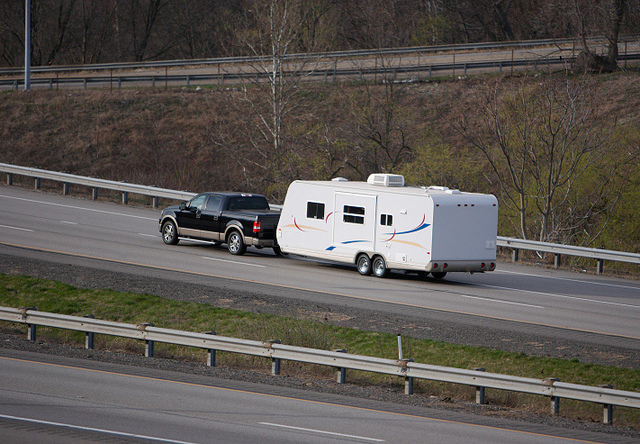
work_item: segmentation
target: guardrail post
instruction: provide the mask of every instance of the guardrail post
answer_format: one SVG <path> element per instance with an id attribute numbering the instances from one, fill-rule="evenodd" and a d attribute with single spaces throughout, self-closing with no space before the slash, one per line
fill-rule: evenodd
<path id="1" fill-rule="evenodd" d="M 7 185 L 10 186 L 12 185 L 13 179 L 13 174 L 11 173 L 7 173 Z"/>
<path id="2" fill-rule="evenodd" d="M 556 254 L 554 260 L 554 268 L 557 269 L 560 267 L 561 263 L 561 256 L 560 254 Z"/>
<path id="3" fill-rule="evenodd" d="M 215 367 L 216 365 L 216 350 L 214 349 L 208 349 L 207 352 L 207 366 L 211 367 Z M 216 331 L 210 331 L 204 334 L 217 335 Z"/>
<path id="4" fill-rule="evenodd" d="M 613 422 L 613 405 L 609 404 L 603 404 L 603 424 L 612 424 Z M 600 387 L 604 388 L 608 388 L 610 389 L 614 387 L 610 384 L 605 384 L 607 385 L 600 385 Z"/>
<path id="5" fill-rule="evenodd" d="M 551 396 L 550 398 L 551 404 L 551 415 L 556 417 L 559 413 L 559 408 L 560 398 L 559 398 L 555 396 Z"/>
<path id="6" fill-rule="evenodd" d="M 278 358 L 272 358 L 272 375 L 278 375 L 280 374 L 281 366 L 281 360 Z M 270 346 L 274 344 L 281 344 L 281 340 L 277 339 L 279 340 L 269 340 L 268 343 Z"/>
<path id="7" fill-rule="evenodd" d="M 128 192 L 124 191 L 122 195 L 122 203 L 125 205 L 129 204 L 128 203 Z"/>
<path id="8" fill-rule="evenodd" d="M 153 357 L 154 353 L 154 341 L 150 340 L 145 340 L 145 357 Z M 152 327 L 155 325 L 152 323 L 140 323 L 142 324 L 138 324 L 138 329 L 142 331 L 145 331 L 147 327 Z"/>
<path id="9" fill-rule="evenodd" d="M 477 386 L 476 387 L 476 403 L 481 405 L 485 404 L 485 387 Z M 477 368 L 473 368 L 474 371 L 485 372 L 485 368 L 483 367 L 479 367 Z"/>
<path id="10" fill-rule="evenodd" d="M 336 370 L 336 380 L 338 384 L 342 384 L 345 383 L 346 377 L 346 368 L 342 367 L 337 367 Z M 334 352 L 345 353 L 347 353 L 347 349 L 335 349 Z"/>
<path id="11" fill-rule="evenodd" d="M 519 251 L 519 249 L 515 248 L 514 248 L 512 252 L 512 262 L 514 263 L 518 261 Z"/>
<path id="12" fill-rule="evenodd" d="M 68 195 L 69 193 L 69 184 L 68 182 L 64 182 L 63 185 L 63 195 Z"/>
<path id="13" fill-rule="evenodd" d="M 37 341 L 36 340 L 36 325 L 32 324 L 27 324 L 28 331 L 27 332 L 27 339 L 33 342 Z M 25 319 L 27 318 L 27 312 L 30 310 L 36 310 L 36 307 L 23 307 L 21 308 L 22 314 L 22 318 Z"/>
<path id="14" fill-rule="evenodd" d="M 405 376 L 404 385 L 404 391 L 406 395 L 412 395 L 414 392 L 414 377 Z M 413 357 L 408 359 L 402 359 L 398 361 L 402 367 L 402 371 L 406 373 L 407 369 L 407 364 L 414 361 Z"/>
<path id="15" fill-rule="evenodd" d="M 159 202 L 159 200 L 157 196 L 154 196 L 152 202 L 152 207 L 155 208 L 153 209 L 158 208 Z"/>
<path id="16" fill-rule="evenodd" d="M 556 417 L 559 413 L 559 408 L 560 398 L 552 395 L 551 397 L 550 395 L 551 407 L 551 415 Z M 548 378 L 543 380 L 543 382 L 548 385 L 552 387 L 555 382 L 559 382 L 561 380 L 558 378 Z"/>
<path id="17" fill-rule="evenodd" d="M 604 261 L 603 259 L 599 259 L 597 263 L 597 271 L 596 269 L 597 274 L 602 274 L 603 272 L 603 265 Z"/>
<path id="18" fill-rule="evenodd" d="M 35 189 L 40 189 L 41 185 L 41 179 L 39 178 L 35 178 L 35 183 L 34 185 Z"/>
<path id="19" fill-rule="evenodd" d="M 87 88 L 87 78 L 84 78 L 83 81 L 83 89 L 86 90 Z"/>
<path id="20" fill-rule="evenodd" d="M 92 190 L 92 200 L 97 200 L 98 198 L 98 189 L 97 187 L 93 187 Z"/>
<path id="21" fill-rule="evenodd" d="M 94 333 L 92 332 L 85 332 L 85 349 L 94 349 Z M 83 317 L 93 319 L 96 317 L 92 314 L 90 314 Z"/>

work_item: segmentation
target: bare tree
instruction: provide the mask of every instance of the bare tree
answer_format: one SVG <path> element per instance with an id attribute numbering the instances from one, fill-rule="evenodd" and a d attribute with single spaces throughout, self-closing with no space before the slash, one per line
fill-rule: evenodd
<path id="1" fill-rule="evenodd" d="M 346 101 L 349 105 L 351 117 L 349 128 L 352 144 L 352 152 L 347 163 L 363 180 L 371 173 L 382 172 L 390 173 L 396 170 L 412 151 L 410 140 L 410 129 L 411 121 L 404 112 L 403 102 L 406 98 L 405 91 L 406 83 L 396 82 L 392 62 L 381 56 L 378 60 L 378 67 L 382 68 L 385 73 L 381 79 L 381 84 L 363 82 L 348 95 Z"/>
<path id="2" fill-rule="evenodd" d="M 573 9 L 578 36 L 582 44 L 582 50 L 575 61 L 573 69 L 578 72 L 609 72 L 617 69 L 618 45 L 621 28 L 625 17 L 627 0 L 608 0 L 600 2 L 594 2 L 586 0 L 573 0 Z M 603 56 L 598 54 L 590 48 L 588 37 L 605 35 L 607 42 L 607 54 Z"/>
<path id="3" fill-rule="evenodd" d="M 610 215 L 618 200 L 625 181 L 619 174 L 625 167 L 624 157 L 614 155 L 616 147 L 615 133 L 616 123 L 599 114 L 593 91 L 581 82 L 547 80 L 539 85 L 521 84 L 514 95 L 504 94 L 500 80 L 489 88 L 478 103 L 482 108 L 482 119 L 477 124 L 485 135 L 480 135 L 477 127 L 463 116 L 461 125 L 456 127 L 460 134 L 486 157 L 500 186 L 502 202 L 516 218 L 519 235 L 524 238 L 534 238 L 541 241 L 567 242 L 578 236 L 584 242 L 591 242 L 598 234 L 596 221 L 601 221 Z"/>
<path id="4" fill-rule="evenodd" d="M 243 100 L 248 109 L 245 128 L 247 139 L 251 149 L 243 158 L 243 162 L 249 163 L 261 171 L 263 179 L 269 182 L 277 182 L 283 174 L 287 179 L 292 179 L 287 172 L 287 166 L 297 154 L 294 148 L 286 143 L 287 122 L 299 106 L 300 82 L 313 72 L 313 58 L 293 58 L 292 54 L 298 51 L 303 40 L 307 51 L 314 49 L 308 46 L 314 41 L 303 38 L 303 31 L 308 30 L 311 21 L 317 23 L 319 19 L 319 6 L 325 5 L 325 11 L 329 10 L 330 4 L 321 0 L 315 2 L 300 0 L 252 0 L 249 6 L 243 31 L 242 43 L 254 57 L 249 64 L 250 70 L 255 73 L 243 87 Z"/>

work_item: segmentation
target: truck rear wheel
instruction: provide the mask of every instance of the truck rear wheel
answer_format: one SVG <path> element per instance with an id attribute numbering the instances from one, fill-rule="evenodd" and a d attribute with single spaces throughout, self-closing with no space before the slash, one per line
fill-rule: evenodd
<path id="1" fill-rule="evenodd" d="M 384 258 L 380 256 L 376 256 L 373 260 L 372 266 L 374 275 L 381 278 L 382 278 L 387 276 L 388 272 Z"/>
<path id="2" fill-rule="evenodd" d="M 243 255 L 246 251 L 246 246 L 243 240 L 242 235 L 236 230 L 234 230 L 229 234 L 227 242 L 228 250 L 231 254 L 236 255 Z"/>
<path id="3" fill-rule="evenodd" d="M 358 271 L 361 275 L 367 276 L 371 274 L 372 270 L 371 260 L 367 254 L 363 253 L 357 257 L 356 263 Z"/>

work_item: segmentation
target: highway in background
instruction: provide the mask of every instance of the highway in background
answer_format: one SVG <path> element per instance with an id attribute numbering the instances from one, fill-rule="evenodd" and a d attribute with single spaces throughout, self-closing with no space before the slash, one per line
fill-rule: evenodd
<path id="1" fill-rule="evenodd" d="M 131 367 L 0 349 L 0 441 L 17 443 L 21 442 L 57 444 L 119 442 L 174 443 L 398 443 L 502 443 L 530 444 L 594 442 L 622 443 L 633 441 L 624 437 L 481 416 L 411 406 L 393 405 L 380 402 L 264 385 Z"/>
<path id="2" fill-rule="evenodd" d="M 29 191 L 13 187 L 0 187 L 0 250 L 25 250 L 37 255 L 61 254 L 77 262 L 92 262 L 128 267 L 133 273 L 144 273 L 207 285 L 224 280 L 226 286 L 277 295 L 285 302 L 287 298 L 364 308 L 395 314 L 409 313 L 414 317 L 429 319 L 435 311 L 441 315 L 460 316 L 464 322 L 481 322 L 488 326 L 544 331 L 548 335 L 578 335 L 582 340 L 640 350 L 640 282 L 615 278 L 499 263 L 497 271 L 483 274 L 452 273 L 442 281 L 395 273 L 388 279 L 360 276 L 354 268 L 300 259 L 274 257 L 270 249 L 250 249 L 245 256 L 232 256 L 224 249 L 210 244 L 182 241 L 176 246 L 164 245 L 158 231 L 158 211 Z"/>
<path id="3" fill-rule="evenodd" d="M 282 69 L 285 76 L 301 77 L 306 81 L 321 81 L 328 82 L 361 80 L 376 81 L 416 81 L 441 76 L 463 77 L 467 75 L 494 72 L 504 73 L 526 70 L 531 72 L 568 70 L 582 47 L 572 39 L 514 42 L 501 42 L 422 47 L 343 51 L 318 54 L 297 54 L 285 56 Z M 214 59 L 178 60 L 67 66 L 46 66 L 32 67 L 31 84 L 34 89 L 106 87 L 112 88 L 152 86 L 157 87 L 177 87 L 207 85 L 229 85 L 267 80 L 269 61 L 267 56 L 263 61 L 256 57 L 231 57 Z M 640 41 L 637 36 L 630 36 L 618 44 L 620 68 L 625 68 L 629 64 L 636 64 L 640 58 Z M 24 68 L 0 68 L 0 89 L 18 89 L 24 85 Z M 589 50 L 603 55 L 607 50 L 604 40 L 592 39 Z"/>

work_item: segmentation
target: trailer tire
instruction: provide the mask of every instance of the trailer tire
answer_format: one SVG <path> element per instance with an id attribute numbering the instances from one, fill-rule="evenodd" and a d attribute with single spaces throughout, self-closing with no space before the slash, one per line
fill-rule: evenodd
<path id="1" fill-rule="evenodd" d="M 371 260 L 365 252 L 357 256 L 356 263 L 358 271 L 361 275 L 366 276 L 370 275 L 372 271 L 372 267 Z"/>
<path id="2" fill-rule="evenodd" d="M 433 272 L 431 273 L 434 278 L 438 280 L 442 279 L 446 276 L 447 272 Z"/>
<path id="3" fill-rule="evenodd" d="M 386 277 L 389 271 L 386 265 L 384 258 L 380 256 L 376 256 L 373 260 L 372 266 L 373 272 L 377 277 L 382 278 Z"/>

